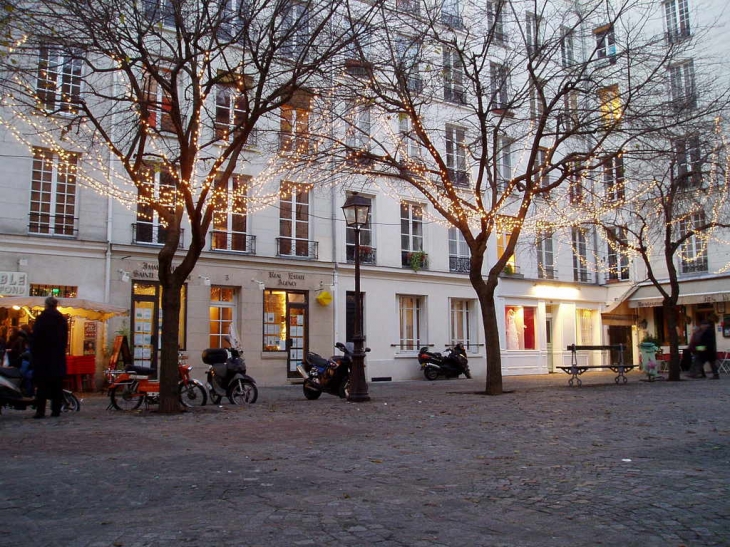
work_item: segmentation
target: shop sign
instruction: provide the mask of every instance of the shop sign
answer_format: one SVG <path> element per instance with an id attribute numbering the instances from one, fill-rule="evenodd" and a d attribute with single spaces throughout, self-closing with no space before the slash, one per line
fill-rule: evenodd
<path id="1" fill-rule="evenodd" d="M 29 285 L 27 273 L 23 272 L 0 272 L 0 295 L 5 296 L 28 296 L 29 292 Z"/>
<path id="2" fill-rule="evenodd" d="M 272 283 L 277 287 L 284 287 L 297 288 L 297 283 L 303 284 L 306 280 L 304 274 L 288 272 L 285 273 L 270 271 L 268 273 L 268 281 L 267 286 Z"/>

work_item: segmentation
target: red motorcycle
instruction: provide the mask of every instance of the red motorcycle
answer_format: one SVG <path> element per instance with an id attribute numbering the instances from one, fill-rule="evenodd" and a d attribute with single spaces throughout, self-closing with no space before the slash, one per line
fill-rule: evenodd
<path id="1" fill-rule="evenodd" d="M 155 374 L 154 369 L 145 367 L 128 366 L 123 370 L 108 369 L 105 374 L 109 383 L 108 389 L 110 400 L 110 408 L 125 411 L 137 410 L 144 402 L 146 406 L 159 403 L 159 380 L 150 378 Z M 180 403 L 187 407 L 202 406 L 207 403 L 207 395 L 206 390 L 202 383 L 190 377 L 191 366 L 182 361 L 177 364 L 180 378 L 179 385 Z"/>

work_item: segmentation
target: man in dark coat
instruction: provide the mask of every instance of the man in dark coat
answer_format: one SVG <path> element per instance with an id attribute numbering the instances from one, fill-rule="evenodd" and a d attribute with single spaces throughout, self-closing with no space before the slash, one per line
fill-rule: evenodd
<path id="1" fill-rule="evenodd" d="M 63 401 L 63 380 L 66 375 L 66 350 L 68 338 L 68 324 L 66 318 L 57 310 L 58 302 L 56 298 L 49 296 L 45 301 L 46 309 L 37 317 L 33 331 L 32 349 L 33 379 L 37 388 L 37 402 L 35 418 L 44 418 L 47 398 L 51 400 L 51 416 L 56 417 L 60 415 Z"/>

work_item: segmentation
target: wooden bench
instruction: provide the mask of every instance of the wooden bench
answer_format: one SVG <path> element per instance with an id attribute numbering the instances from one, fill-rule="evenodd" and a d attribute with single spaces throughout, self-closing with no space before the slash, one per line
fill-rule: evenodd
<path id="1" fill-rule="evenodd" d="M 637 365 L 629 364 L 624 364 L 623 359 L 624 350 L 626 346 L 622 344 L 601 346 L 581 346 L 573 344 L 567 347 L 567 351 L 571 351 L 571 365 L 567 366 L 558 366 L 557 368 L 570 375 L 568 383 L 571 387 L 575 385 L 581 386 L 582 382 L 579 376 L 588 371 L 594 369 L 609 369 L 617 374 L 615 381 L 616 385 L 625 384 L 629 381 L 624 374 L 630 371 Z M 614 363 L 606 365 L 579 365 L 577 362 L 577 351 L 604 351 L 606 350 L 616 350 L 619 352 L 618 363 Z"/>

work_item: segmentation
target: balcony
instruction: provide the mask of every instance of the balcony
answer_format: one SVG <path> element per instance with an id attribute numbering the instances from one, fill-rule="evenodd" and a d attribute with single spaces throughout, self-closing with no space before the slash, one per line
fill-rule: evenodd
<path id="1" fill-rule="evenodd" d="M 165 243 L 168 233 L 168 229 L 152 222 L 139 222 L 131 224 L 133 233 L 132 238 L 132 244 L 137 244 L 161 246 Z M 180 228 L 180 237 L 178 247 L 180 249 L 184 248 L 184 229 Z"/>
<path id="2" fill-rule="evenodd" d="M 29 218 L 28 230 L 31 235 L 39 235 L 69 238 L 74 238 L 78 236 L 77 219 L 71 215 L 31 212 Z"/>
<path id="3" fill-rule="evenodd" d="M 373 64 L 367 61 L 356 59 L 346 59 L 344 63 L 345 71 L 350 75 L 356 77 L 368 77 L 372 75 L 373 69 Z"/>
<path id="4" fill-rule="evenodd" d="M 558 274 L 557 270 L 553 267 L 549 267 L 538 265 L 538 279 L 548 279 L 553 280 L 558 278 Z"/>
<path id="5" fill-rule="evenodd" d="M 278 237 L 276 240 L 276 251 L 277 257 L 284 258 L 289 258 L 311 260 L 316 260 L 318 257 L 318 242 L 306 240 L 283 237 Z"/>
<path id="6" fill-rule="evenodd" d="M 593 283 L 592 277 L 590 272 L 583 270 L 574 270 L 574 281 L 582 283 Z"/>
<path id="7" fill-rule="evenodd" d="M 451 182 L 454 186 L 465 187 L 469 187 L 469 174 L 467 171 L 452 169 L 454 168 L 447 168 L 447 173 L 449 178 Z"/>
<path id="8" fill-rule="evenodd" d="M 685 275 L 690 275 L 695 274 L 706 273 L 709 271 L 708 266 L 708 260 L 706 256 L 702 257 L 699 257 L 695 259 L 684 259 L 680 261 L 680 274 Z"/>
<path id="9" fill-rule="evenodd" d="M 520 267 L 513 264 L 505 264 L 504 270 L 500 273 L 500 277 L 523 278 L 525 277 L 520 271 Z"/>
<path id="10" fill-rule="evenodd" d="M 466 95 L 465 90 L 456 88 L 444 87 L 444 100 L 448 102 L 462 105 L 466 103 Z"/>
<path id="11" fill-rule="evenodd" d="M 251 255 L 256 255 L 256 236 L 247 234 L 243 232 L 213 230 L 211 233 L 211 245 L 210 249 L 214 251 L 225 251 Z"/>
<path id="12" fill-rule="evenodd" d="M 470 271 L 470 257 L 449 256 L 449 271 L 455 273 L 464 273 L 468 274 Z"/>
<path id="13" fill-rule="evenodd" d="M 360 263 L 367 265 L 376 265 L 376 249 L 372 247 L 361 245 L 360 248 Z M 346 259 L 347 263 L 354 263 L 355 259 L 355 245 L 348 244 L 346 247 Z"/>

